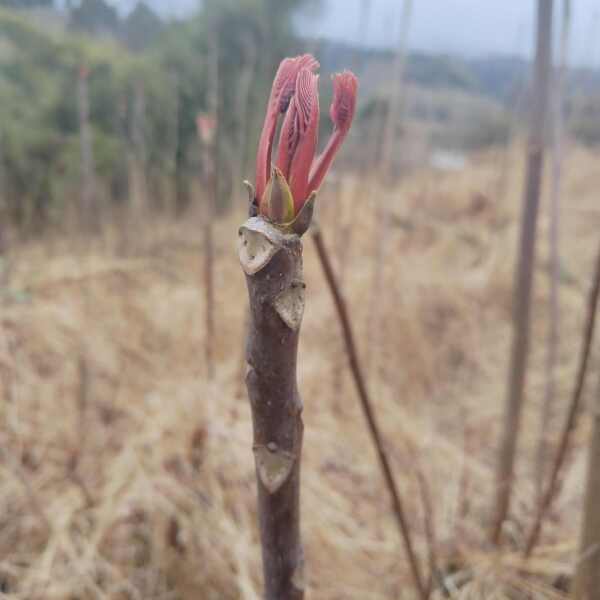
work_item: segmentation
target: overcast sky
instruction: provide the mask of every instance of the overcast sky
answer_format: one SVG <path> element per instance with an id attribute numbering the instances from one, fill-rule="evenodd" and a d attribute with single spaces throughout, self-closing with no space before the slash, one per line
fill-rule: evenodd
<path id="1" fill-rule="evenodd" d="M 497 2 L 486 0 L 413 0 L 413 12 L 408 45 L 413 49 L 474 55 L 494 53 L 530 55 L 532 48 L 535 0 L 504 0 Z M 578 63 L 585 62 L 600 67 L 600 0 L 573 0 L 573 22 L 571 52 L 572 60 Z M 362 0 L 324 0 L 326 7 L 320 19 L 310 22 L 310 28 L 317 34 L 349 41 L 358 40 Z M 402 0 L 369 0 L 370 12 L 365 43 L 374 46 L 388 46 L 396 42 L 400 28 Z M 308 19 L 304 18 L 300 22 L 303 29 L 309 26 Z M 563 3 L 556 1 L 557 10 Z"/>
<path id="2" fill-rule="evenodd" d="M 409 45 L 412 49 L 463 54 L 469 56 L 495 53 L 531 56 L 535 0 L 414 0 Z M 362 0 L 321 0 L 324 7 L 319 17 L 312 16 L 299 18 L 298 23 L 303 32 L 353 42 L 357 42 Z M 571 49 L 572 61 L 577 64 L 584 63 L 600 67 L 600 0 L 572 0 L 574 14 Z M 370 5 L 370 15 L 365 39 L 361 41 L 372 46 L 391 46 L 397 40 L 400 24 L 402 0 L 366 0 Z M 198 6 L 200 0 L 145 0 L 166 16 L 181 16 Z M 123 11 L 134 6 L 137 0 L 111 0 Z M 557 12 L 563 1 L 556 0 Z"/>

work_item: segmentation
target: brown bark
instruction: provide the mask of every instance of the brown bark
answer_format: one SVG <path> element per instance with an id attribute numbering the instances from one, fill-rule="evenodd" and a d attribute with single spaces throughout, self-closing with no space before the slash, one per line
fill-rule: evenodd
<path id="1" fill-rule="evenodd" d="M 342 330 L 351 370 L 369 432 L 378 457 L 380 467 L 392 502 L 392 506 L 401 537 L 403 541 L 413 578 L 421 599 L 426 600 L 428 596 L 427 588 L 413 547 L 411 533 L 393 472 L 387 454 L 384 441 L 379 429 L 374 410 L 367 389 L 356 347 L 350 321 L 343 296 L 338 285 L 320 229 L 314 225 L 311 231 L 312 237 L 316 247 L 319 259 L 332 295 Z"/>
<path id="2" fill-rule="evenodd" d="M 560 475 L 568 453 L 573 432 L 579 415 L 582 395 L 585 385 L 594 334 L 600 296 L 600 245 L 599 247 L 593 276 L 593 280 L 588 299 L 588 306 L 585 327 L 576 379 L 568 413 L 551 471 L 549 481 L 536 514 L 536 518 L 527 540 L 525 555 L 529 556 L 538 541 L 545 515 L 559 491 L 560 485 Z"/>
<path id="3" fill-rule="evenodd" d="M 246 277 L 250 308 L 246 354 L 247 364 L 246 383 L 252 411 L 254 438 L 253 443 L 258 489 L 258 512 L 263 561 L 265 600 L 300 600 L 304 599 L 303 554 L 300 536 L 299 496 L 300 492 L 300 465 L 303 431 L 301 398 L 297 389 L 296 370 L 298 341 L 304 305 L 304 285 L 302 269 L 302 243 L 297 235 L 287 235 L 260 217 L 252 217 L 239 229 L 239 258 Z"/>
<path id="4" fill-rule="evenodd" d="M 246 366 L 245 348 L 242 346 L 240 354 L 238 371 L 236 375 L 235 398 L 242 398 L 243 394 Z M 249 317 L 249 315 L 247 308 L 244 313 L 243 322 L 243 333 L 245 339 L 247 337 Z"/>
<path id="5" fill-rule="evenodd" d="M 573 600 L 596 600 L 600 591 L 600 380 L 593 415 L 593 423 L 588 461 L 587 484 L 584 505 L 584 513 L 581 532 L 581 543 L 574 583 Z"/>
<path id="6" fill-rule="evenodd" d="M 538 0 L 537 39 L 533 101 L 528 148 L 527 166 L 519 251 L 515 282 L 513 313 L 513 337 L 510 361 L 505 414 L 496 479 L 496 500 L 494 520 L 491 535 L 493 543 L 499 544 L 503 524 L 508 514 L 514 476 L 514 464 L 523 403 L 529 345 L 530 315 L 537 220 L 544 159 L 544 140 L 551 61 L 553 0 Z"/>

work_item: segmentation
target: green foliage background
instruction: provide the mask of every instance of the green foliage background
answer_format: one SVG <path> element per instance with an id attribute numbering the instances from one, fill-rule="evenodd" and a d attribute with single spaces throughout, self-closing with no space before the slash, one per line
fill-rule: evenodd
<path id="1" fill-rule="evenodd" d="M 212 96 L 218 100 L 219 131 L 217 149 L 220 206 L 227 203 L 231 187 L 232 152 L 239 154 L 239 142 L 250 146 L 257 136 L 272 75 L 277 63 L 294 44 L 291 15 L 307 0 L 206 0 L 200 13 L 185 21 L 164 23 L 141 4 L 115 31 L 107 31 L 103 19 L 99 35 L 89 35 L 90 12 L 83 24 L 72 17 L 70 26 L 46 17 L 36 19 L 29 12 L 0 7 L 0 199 L 4 203 L 3 217 L 24 228 L 60 221 L 69 202 L 77 202 L 80 179 L 79 120 L 77 88 L 79 70 L 84 66 L 89 72 L 90 121 L 93 129 L 94 164 L 103 199 L 114 203 L 125 202 L 128 196 L 127 156 L 132 150 L 130 127 L 136 86 L 143 85 L 145 103 L 144 138 L 151 201 L 158 205 L 165 201 L 165 186 L 174 183 L 174 207 L 182 211 L 191 201 L 190 182 L 200 169 L 195 126 L 196 114 L 210 109 Z M 253 70 L 245 124 L 236 112 L 239 83 L 244 70 Z M 210 35 L 218 50 L 218 90 L 209 89 Z M 71 14 L 76 18 L 96 0 L 84 0 Z"/>
<path id="2" fill-rule="evenodd" d="M 198 197 L 195 185 L 205 165 L 197 141 L 195 118 L 199 112 L 216 111 L 219 126 L 216 145 L 217 207 L 223 211 L 233 197 L 243 197 L 238 181 L 254 171 L 251 163 L 273 74 L 282 56 L 313 51 L 321 61 L 321 139 L 326 139 L 330 126 L 327 108 L 332 93 L 327 74 L 352 66 L 360 78 L 360 109 L 342 160 L 362 168 L 377 162 L 391 85 L 392 52 L 318 39 L 297 39 L 293 28 L 295 12 L 321 6 L 319 0 L 203 0 L 201 11 L 182 21 L 164 22 L 141 1 L 124 17 L 104 0 L 72 0 L 68 19 L 51 8 L 52 0 L 0 0 L 0 221 L 9 221 L 24 233 L 51 224 L 60 226 L 69 210 L 79 206 L 82 186 L 78 92 L 78 75 L 83 66 L 89 71 L 90 118 L 98 199 L 102 208 L 122 205 L 132 197 L 131 157 L 140 155 L 131 131 L 137 90 L 144 89 L 143 159 L 150 207 L 180 214 Z M 518 131 L 526 115 L 529 63 L 514 57 L 463 58 L 411 52 L 407 59 L 406 123 L 395 124 L 403 147 L 409 147 L 415 135 L 430 147 L 470 152 L 505 143 L 510 136 L 511 113 L 516 117 Z M 569 73 L 568 123 L 571 133 L 586 144 L 599 145 L 599 116 L 600 74 L 574 68 Z M 214 47 L 218 53 L 217 84 L 213 82 Z M 426 149 L 417 161 L 428 161 Z"/>

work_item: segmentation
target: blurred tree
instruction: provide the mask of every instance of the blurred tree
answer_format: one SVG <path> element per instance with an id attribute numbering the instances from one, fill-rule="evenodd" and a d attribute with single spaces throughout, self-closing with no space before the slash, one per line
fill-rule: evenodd
<path id="1" fill-rule="evenodd" d="M 4 141 L 5 193 L 7 209 L 13 221 L 27 228 L 51 220 L 57 223 L 70 198 L 78 198 L 80 164 L 77 80 L 80 67 L 84 64 L 89 70 L 89 111 L 90 131 L 97 181 L 98 200 L 113 199 L 118 201 L 126 198 L 128 185 L 126 156 L 128 144 L 127 124 L 132 110 L 135 81 L 144 80 L 151 119 L 147 127 L 147 160 L 155 179 L 165 177 L 163 141 L 167 136 L 170 115 L 175 105 L 167 77 L 158 61 L 148 58 L 138 60 L 112 42 L 96 41 L 68 35 L 58 36 L 47 35 L 28 22 L 13 14 L 0 11 L 0 34 L 5 52 L 0 63 L 0 129 Z"/>
<path id="2" fill-rule="evenodd" d="M 553 0 L 537 0 L 536 55 L 534 66 L 534 83 L 528 145 L 518 258 L 516 263 L 513 308 L 513 332 L 504 419 L 499 458 L 496 474 L 496 506 L 491 539 L 496 546 L 500 542 L 504 523 L 508 515 L 515 476 L 515 463 L 518 435 L 521 423 L 529 350 L 529 338 L 531 315 L 531 303 L 534 275 L 536 234 L 544 161 L 545 140 L 552 61 Z"/>
<path id="3" fill-rule="evenodd" d="M 116 33 L 119 26 L 119 18 L 116 10 L 104 0 L 81 0 L 80 4 L 71 10 L 70 15 L 71 25 L 75 28 L 96 34 L 112 34 Z"/>
<path id="4" fill-rule="evenodd" d="M 202 10 L 190 19 L 161 24 L 160 36 L 150 26 L 146 32 L 142 23 L 156 23 L 141 1 L 125 24 L 119 25 L 118 14 L 105 0 L 82 0 L 72 3 L 72 29 L 115 34 L 93 37 L 47 30 L 27 20 L 18 12 L 0 8 L 0 126 L 5 164 L 4 195 L 10 219 L 26 228 L 48 222 L 61 223 L 64 209 L 79 198 L 80 164 L 77 84 L 79 69 L 84 65 L 89 71 L 89 123 L 96 178 L 97 203 L 101 206 L 109 201 L 123 202 L 129 199 L 127 157 L 136 86 L 144 82 L 144 152 L 149 206 L 171 206 L 172 198 L 181 211 L 190 199 L 188 184 L 201 166 L 195 123 L 196 114 L 209 110 L 208 55 L 208 32 L 214 31 L 220 72 L 218 96 L 219 137 L 217 145 L 217 168 L 219 172 L 219 209 L 223 209 L 233 189 L 237 197 L 242 191 L 232 187 L 232 177 L 247 176 L 262 120 L 268 85 L 278 60 L 297 46 L 292 27 L 293 10 L 315 2 L 311 0 L 207 0 Z M 111 38 L 122 32 L 121 26 L 131 31 L 135 55 Z"/>
<path id="5" fill-rule="evenodd" d="M 28 9 L 41 7 L 44 8 L 51 8 L 54 4 L 54 0 L 0 0 L 0 7 L 3 7 L 17 9 Z"/>
<path id="6" fill-rule="evenodd" d="M 139 52 L 144 50 L 155 42 L 164 29 L 164 24 L 155 12 L 144 2 L 140 0 L 136 5 L 134 9 L 127 17 L 123 23 L 121 29 L 121 34 L 124 41 L 131 50 Z"/>

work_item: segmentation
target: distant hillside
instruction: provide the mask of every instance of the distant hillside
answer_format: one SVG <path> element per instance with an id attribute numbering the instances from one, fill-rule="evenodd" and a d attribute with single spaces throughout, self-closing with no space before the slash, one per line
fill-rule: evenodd
<path id="1" fill-rule="evenodd" d="M 528 86 L 531 70 L 531 63 L 519 57 L 495 56 L 467 59 L 455 56 L 412 52 L 408 55 L 406 91 L 402 97 L 404 118 L 395 123 L 396 135 L 412 148 L 410 154 L 398 157 L 398 168 L 410 167 L 412 163 L 421 164 L 435 149 L 468 152 L 505 144 L 507 139 L 524 126 Z M 350 67 L 359 74 L 361 88 L 357 130 L 363 128 L 360 134 L 362 141 L 356 156 L 379 156 L 383 125 L 391 89 L 393 52 L 386 50 L 362 49 L 349 44 L 324 40 L 305 40 L 296 50 L 313 51 L 319 58 L 323 75 Z M 600 71 L 577 69 L 569 73 L 568 123 L 571 134 L 583 143 L 591 146 L 600 144 Z"/>
<path id="2" fill-rule="evenodd" d="M 423 87 L 457 89 L 489 97 L 503 103 L 511 102 L 522 89 L 530 74 L 530 62 L 519 57 L 509 56 L 487 56 L 475 59 L 467 59 L 451 55 L 429 54 L 421 52 L 411 52 L 408 57 L 407 72 L 408 81 Z M 359 74 L 363 88 L 368 91 L 378 88 L 388 82 L 393 56 L 391 51 L 358 48 L 350 44 L 322 39 L 307 41 L 302 45 L 316 50 L 324 71 L 335 71 L 349 67 L 349 56 L 353 67 Z M 600 93 L 600 71 L 587 69 L 571 70 L 569 90 L 579 93 Z"/>

